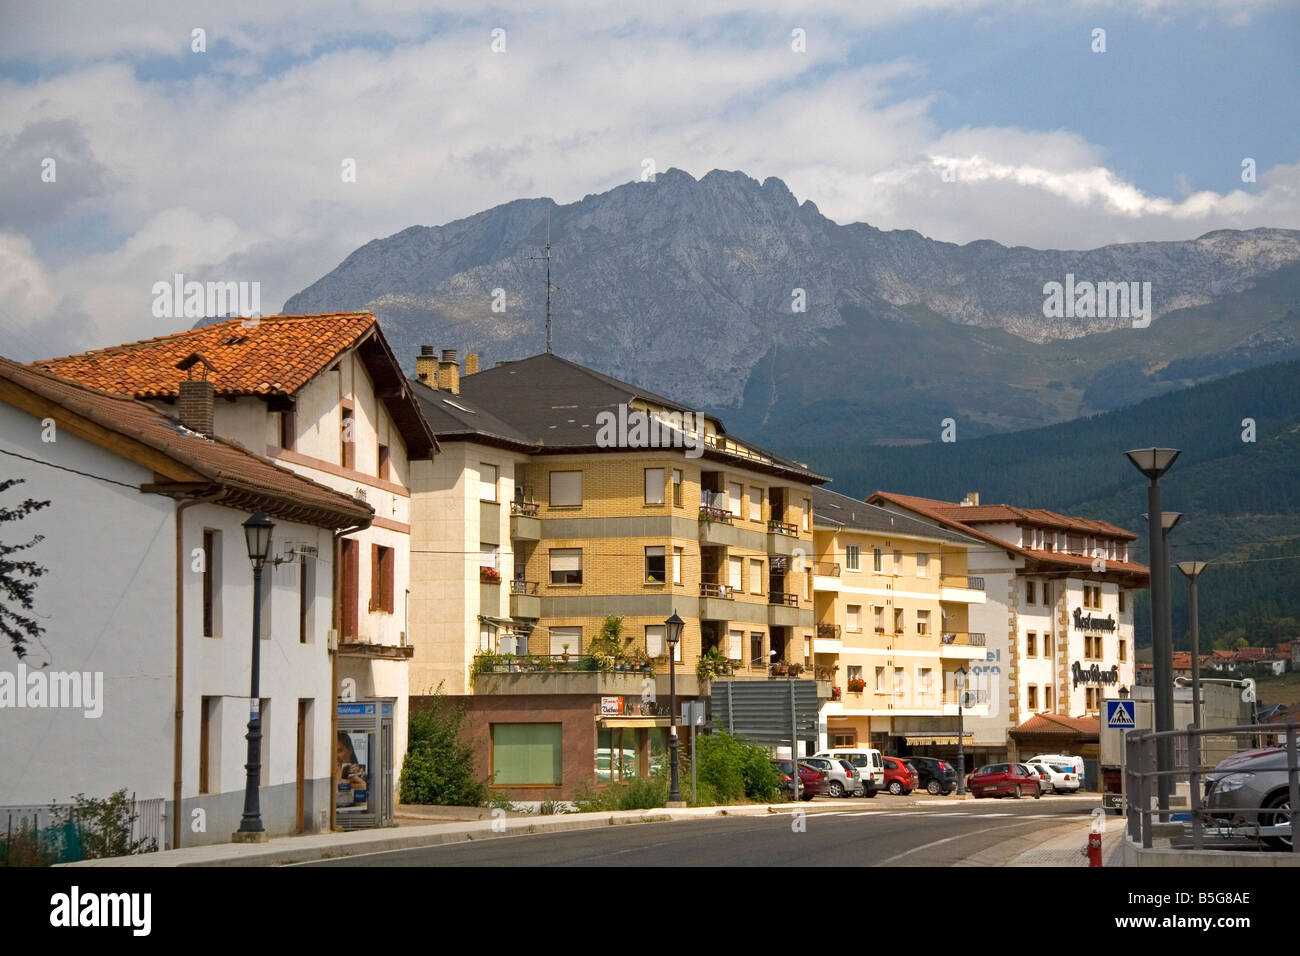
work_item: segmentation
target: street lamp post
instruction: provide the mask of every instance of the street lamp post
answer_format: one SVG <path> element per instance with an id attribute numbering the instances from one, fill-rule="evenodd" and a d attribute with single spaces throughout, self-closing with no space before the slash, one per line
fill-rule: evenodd
<path id="1" fill-rule="evenodd" d="M 956 683 L 958 710 L 958 734 L 957 757 L 958 768 L 957 796 L 964 796 L 966 792 L 965 783 L 964 725 L 963 709 L 965 697 L 965 679 L 967 675 L 964 668 L 958 668 L 954 673 Z"/>
<path id="2" fill-rule="evenodd" d="M 1169 729 L 1173 729 L 1173 686 L 1172 659 L 1173 647 L 1172 624 L 1172 590 L 1171 579 L 1173 566 L 1171 560 L 1170 535 L 1183 516 L 1180 512 L 1161 512 L 1161 521 L 1164 575 L 1166 599 L 1164 610 L 1164 624 L 1163 637 L 1167 654 L 1166 659 L 1166 682 L 1171 689 L 1165 700 L 1165 722 Z"/>
<path id="3" fill-rule="evenodd" d="M 675 652 L 680 640 L 684 622 L 675 612 L 665 621 L 666 637 L 669 648 L 670 678 L 670 789 L 667 802 L 670 806 L 682 804 L 679 786 L 679 757 L 677 723 L 677 712 L 675 690 Z"/>
<path id="4" fill-rule="evenodd" d="M 269 551 L 274 523 L 262 512 L 258 510 L 244 524 L 248 556 L 253 565 L 254 578 L 252 648 L 250 690 L 250 716 L 247 736 L 246 788 L 243 813 L 239 829 L 233 835 L 232 842 L 265 842 L 267 838 L 261 817 L 259 795 L 261 760 L 260 677 L 261 597 L 263 568 Z"/>
<path id="5" fill-rule="evenodd" d="M 1169 581 L 1159 478 L 1168 471 L 1180 454 L 1180 450 L 1153 447 L 1127 451 L 1126 455 L 1132 463 L 1149 481 L 1147 492 L 1148 539 L 1151 570 L 1150 587 L 1156 732 L 1172 731 L 1172 655 L 1170 631 Z M 1157 750 L 1157 791 L 1162 820 L 1166 819 L 1171 791 L 1172 749 L 1167 738 L 1161 738 Z"/>
<path id="6" fill-rule="evenodd" d="M 1188 580 L 1188 598 L 1190 625 L 1189 632 L 1189 646 L 1191 661 L 1193 697 L 1193 723 L 1199 729 L 1201 725 L 1201 708 L 1197 587 L 1199 575 L 1204 571 L 1207 562 L 1197 561 L 1187 561 L 1178 563 L 1178 567 Z"/>

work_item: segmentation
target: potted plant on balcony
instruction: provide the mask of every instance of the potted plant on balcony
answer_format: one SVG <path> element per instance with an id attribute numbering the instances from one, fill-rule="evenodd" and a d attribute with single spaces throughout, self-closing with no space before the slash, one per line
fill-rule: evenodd
<path id="1" fill-rule="evenodd" d="M 480 569 L 480 579 L 481 583 L 499 584 L 501 580 L 500 573 L 494 568 L 483 565 Z"/>
<path id="2" fill-rule="evenodd" d="M 848 680 L 847 685 L 850 692 L 855 693 L 862 693 L 865 688 L 865 680 L 861 678 L 852 678 Z"/>
<path id="3" fill-rule="evenodd" d="M 562 660 L 566 662 L 570 659 L 569 649 L 569 644 L 566 643 L 562 645 Z"/>
<path id="4" fill-rule="evenodd" d="M 729 664 L 718 646 L 714 645 L 703 652 L 697 664 L 697 676 L 701 683 L 707 683 L 720 675 Z"/>
<path id="5" fill-rule="evenodd" d="M 831 690 L 831 700 L 836 701 L 841 700 L 842 693 L 841 692 L 841 688 L 837 686 L 833 686 Z"/>
<path id="6" fill-rule="evenodd" d="M 623 618 L 610 615 L 600 627 L 600 632 L 591 643 L 591 657 L 596 663 L 596 669 L 607 674 L 616 668 L 623 658 L 619 640 L 623 634 Z"/>

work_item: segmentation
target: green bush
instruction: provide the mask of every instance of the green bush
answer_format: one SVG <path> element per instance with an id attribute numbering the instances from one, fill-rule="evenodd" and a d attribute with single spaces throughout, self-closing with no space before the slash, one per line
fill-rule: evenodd
<path id="1" fill-rule="evenodd" d="M 763 748 L 730 735 L 723 731 L 716 731 L 698 739 L 698 775 L 700 783 L 700 798 L 708 791 L 717 803 L 730 803 L 748 800 L 759 802 L 771 802 L 777 794 L 780 778 L 772 764 L 770 754 Z"/>
<path id="2" fill-rule="evenodd" d="M 634 778 L 624 784 L 609 784 L 599 790 L 587 781 L 580 782 L 576 790 L 574 802 L 577 812 L 602 812 L 651 809 L 666 806 L 668 791 L 667 779 L 662 773 L 649 778 Z"/>
<path id="3" fill-rule="evenodd" d="M 409 804 L 464 806 L 482 806 L 488 797 L 486 782 L 475 777 L 474 751 L 472 745 L 462 739 L 461 734 L 466 717 L 464 706 L 449 704 L 442 693 L 434 693 L 429 706 L 410 715 L 408 747 L 400 779 L 400 801 Z"/>

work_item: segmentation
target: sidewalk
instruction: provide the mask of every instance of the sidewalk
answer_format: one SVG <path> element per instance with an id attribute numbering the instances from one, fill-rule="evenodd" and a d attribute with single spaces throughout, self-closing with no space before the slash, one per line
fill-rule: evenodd
<path id="1" fill-rule="evenodd" d="M 1079 852 L 1087 841 L 1092 820 L 1081 817 L 1067 824 L 1057 824 L 1036 833 L 1008 838 L 1002 845 L 973 854 L 955 865 L 966 867 L 1088 867 L 1088 858 Z M 1103 867 L 1123 867 L 1123 825 L 1109 825 L 1102 837 Z"/>

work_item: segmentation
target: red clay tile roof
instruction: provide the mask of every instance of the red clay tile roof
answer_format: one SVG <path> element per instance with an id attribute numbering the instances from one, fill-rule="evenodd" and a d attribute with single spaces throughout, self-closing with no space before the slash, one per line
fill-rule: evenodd
<path id="1" fill-rule="evenodd" d="M 957 503 L 880 491 L 866 498 L 868 503 L 890 502 L 1009 551 L 1020 554 L 1043 564 L 1090 570 L 1094 559 L 1085 555 L 1075 555 L 1063 552 L 1038 550 L 1017 546 L 980 529 L 979 525 L 987 523 L 1018 523 L 1025 522 L 1125 540 L 1136 540 L 1136 534 L 1105 522 L 1063 516 L 1043 509 L 1024 509 L 1006 505 L 961 506 Z M 1149 577 L 1149 568 L 1137 562 L 1108 559 L 1104 560 L 1107 571 L 1123 573 L 1142 580 L 1141 587 Z"/>
<path id="2" fill-rule="evenodd" d="M 245 328 L 242 319 L 237 318 L 173 334 L 74 355 L 37 361 L 31 365 L 92 387 L 140 398 L 169 398 L 178 395 L 179 382 L 187 376 L 176 365 L 197 352 L 214 366 L 208 376 L 220 396 L 293 394 L 376 324 L 370 313 L 340 313 L 323 315 L 262 317 L 254 328 Z"/>
<path id="3" fill-rule="evenodd" d="M 1191 669 L 1191 654 L 1187 651 L 1176 651 L 1172 653 L 1172 666 L 1177 669 Z"/>
<path id="4" fill-rule="evenodd" d="M 1099 736 L 1099 717 L 1095 716 L 1079 718 L 1053 714 L 1040 713 L 1031 717 L 1009 732 L 1014 736 L 1044 735 L 1079 736 Z"/>
<path id="5" fill-rule="evenodd" d="M 95 389 L 0 357 L 0 384 L 14 386 L 33 397 L 150 449 L 176 465 L 172 474 L 162 476 L 197 490 L 205 485 L 226 492 L 225 502 L 233 507 L 264 510 L 268 515 L 333 529 L 370 524 L 374 510 L 365 503 L 288 470 L 229 441 L 196 434 L 145 402 Z"/>

